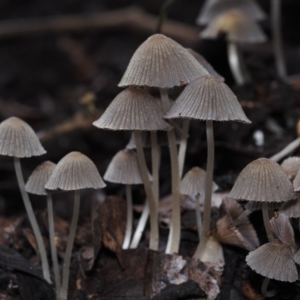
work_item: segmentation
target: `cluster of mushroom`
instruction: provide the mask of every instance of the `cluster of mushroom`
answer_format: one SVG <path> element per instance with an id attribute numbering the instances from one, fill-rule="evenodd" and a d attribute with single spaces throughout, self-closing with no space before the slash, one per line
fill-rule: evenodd
<path id="1" fill-rule="evenodd" d="M 28 124 L 16 117 L 12 117 L 0 123 L 0 154 L 13 157 L 18 183 L 29 220 L 35 237 L 37 242 L 38 249 L 42 264 L 44 279 L 51 283 L 49 265 L 46 251 L 42 236 L 27 193 L 42 195 L 47 195 L 48 221 L 50 246 L 57 294 L 57 298 L 61 300 L 67 300 L 68 294 L 69 270 L 73 246 L 79 213 L 80 201 L 80 190 L 88 188 L 100 189 L 106 187 L 96 167 L 88 157 L 79 152 L 72 152 L 68 154 L 59 161 L 57 165 L 49 161 L 46 161 L 38 166 L 33 172 L 25 185 L 20 162 L 20 158 L 35 156 L 39 156 L 46 153 L 38 138 L 32 129 Z M 52 191 L 74 191 L 74 207 L 73 214 L 65 256 L 62 277 L 62 283 L 61 280 L 55 242 L 54 223 L 52 200 Z"/>
<path id="2" fill-rule="evenodd" d="M 205 183 L 205 198 L 203 224 L 200 236 L 200 242 L 195 257 L 200 259 L 206 245 L 210 228 L 211 200 L 213 188 L 214 145 L 213 130 L 213 121 L 235 121 L 250 123 L 233 93 L 211 67 L 206 68 L 199 63 L 203 58 L 184 48 L 174 41 L 161 34 L 155 34 L 146 40 L 135 52 L 119 85 L 127 88 L 116 97 L 103 114 L 94 124 L 97 128 L 115 130 L 131 130 L 134 134 L 138 162 L 141 176 L 145 189 L 150 212 L 150 249 L 158 250 L 159 241 L 157 211 L 159 196 L 158 184 L 159 148 L 156 131 L 167 131 L 172 171 L 172 196 L 173 200 L 172 217 L 168 242 L 166 248 L 166 253 L 178 253 L 180 240 L 180 193 L 188 193 L 199 201 L 199 194 L 203 194 L 203 185 L 197 186 L 199 180 Z M 182 124 L 179 151 L 177 151 L 175 132 L 174 128 L 178 128 L 177 119 L 206 121 L 208 153 L 207 172 L 195 172 L 194 177 L 202 176 L 202 179 L 194 179 L 197 184 L 192 188 L 180 191 L 180 179 L 182 174 L 185 152 L 182 148 L 186 148 L 187 133 L 189 128 L 187 123 Z M 151 183 L 145 160 L 141 136 L 141 131 L 154 131 L 151 135 L 152 167 L 152 173 L 153 182 Z M 168 95 L 168 88 L 187 85 L 172 107 Z M 158 88 L 161 97 L 161 101 L 151 95 L 148 88 Z M 198 211 L 199 228 L 201 222 Z M 129 184 L 121 179 L 120 183 Z M 123 157 L 127 152 L 122 152 Z"/>
<path id="3" fill-rule="evenodd" d="M 266 244 L 250 252 L 246 258 L 247 264 L 258 273 L 266 277 L 262 287 L 262 294 L 269 296 L 274 292 L 267 292 L 268 283 L 270 279 L 292 282 L 298 280 L 298 275 L 296 265 L 300 263 L 300 251 L 296 252 L 296 248 L 293 229 L 289 221 L 289 217 L 299 217 L 299 202 L 297 193 L 300 189 L 299 182 L 300 175 L 299 170 L 299 158 L 290 158 L 283 162 L 282 167 L 272 160 L 265 158 L 261 158 L 252 162 L 244 168 L 238 177 L 229 195 L 232 199 L 249 201 L 249 203 L 257 203 L 257 205 L 248 205 L 249 210 L 263 209 L 263 220 L 269 242 Z M 274 212 L 274 216 L 270 222 L 269 215 L 270 212 Z M 269 204 L 273 204 L 270 210 Z"/>

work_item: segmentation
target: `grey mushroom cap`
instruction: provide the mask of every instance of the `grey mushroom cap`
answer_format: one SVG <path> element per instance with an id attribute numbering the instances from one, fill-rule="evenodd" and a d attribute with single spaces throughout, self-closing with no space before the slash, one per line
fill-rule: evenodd
<path id="1" fill-rule="evenodd" d="M 293 282 L 298 280 L 298 274 L 293 255 L 293 250 L 280 242 L 280 241 L 276 240 L 273 242 L 267 243 L 253 251 L 250 252 L 246 258 L 247 263 L 253 270 L 259 274 L 268 278 L 277 280 L 282 281 Z"/>
<path id="2" fill-rule="evenodd" d="M 284 245 L 288 246 L 292 246 L 295 242 L 294 231 L 289 220 L 289 217 L 281 213 L 280 213 L 275 217 L 273 217 L 270 221 L 271 228 L 274 234 L 276 235 L 277 239 L 281 241 Z"/>
<path id="3" fill-rule="evenodd" d="M 233 9 L 215 17 L 204 30 L 200 33 L 200 37 L 204 39 L 215 39 L 219 38 L 222 34 L 226 34 L 227 41 L 238 43 L 263 43 L 267 41 L 267 37 L 259 26 L 249 17 L 238 10 Z"/>
<path id="4" fill-rule="evenodd" d="M 65 156 L 59 161 L 45 186 L 45 189 L 50 190 L 62 190 L 66 191 L 77 190 L 88 188 L 100 189 L 105 187 L 106 185 L 103 181 L 95 165 L 88 157 L 83 154 L 79 152 L 71 152 Z"/>
<path id="5" fill-rule="evenodd" d="M 138 163 L 137 158 L 136 152 L 133 150 L 126 149 L 118 152 L 113 158 L 109 165 L 103 178 L 107 181 L 115 183 L 126 184 L 130 185 L 133 184 L 142 184 L 142 181 Z"/>
<path id="6" fill-rule="evenodd" d="M 299 192 L 300 190 L 300 169 L 299 169 L 294 179 L 293 184 L 293 185 L 295 192 Z"/>
<path id="7" fill-rule="evenodd" d="M 233 199 L 238 200 L 256 201 L 265 202 L 285 202 L 296 198 L 297 197 L 293 190 L 293 187 L 291 182 L 287 176 L 276 162 L 266 158 L 260 158 L 255 160 L 246 166 L 239 175 L 231 191 L 228 196 Z"/>
<path id="8" fill-rule="evenodd" d="M 172 126 L 170 125 L 162 119 L 162 112 L 159 105 L 157 103 L 158 100 L 150 95 L 147 91 L 142 88 L 134 87 L 129 87 L 117 95 L 99 119 L 94 122 L 93 125 L 101 129 L 118 130 L 129 130 L 152 131 L 156 131 L 160 130 L 167 131 L 172 129 Z"/>
<path id="9" fill-rule="evenodd" d="M 300 216 L 300 198 L 297 198 L 297 199 L 285 202 L 280 209 L 279 212 L 285 215 L 290 218 L 299 218 Z"/>
<path id="10" fill-rule="evenodd" d="M 187 86 L 177 99 L 174 104 L 164 117 L 166 119 L 184 118 L 201 120 L 224 121 L 237 121 L 245 123 L 252 123 L 246 116 L 239 102 L 234 94 L 226 84 L 219 79 L 212 75 L 207 75 L 197 79 Z"/>
<path id="11" fill-rule="evenodd" d="M 7 119 L 0 124 L 0 154 L 9 156 L 14 157 L 22 158 L 26 157 L 39 156 L 45 154 L 46 152 L 32 128 L 24 121 L 16 117 L 12 117 Z"/>
<path id="12" fill-rule="evenodd" d="M 54 171 L 56 164 L 50 161 L 46 161 L 36 167 L 28 179 L 27 184 L 26 182 L 25 188 L 28 193 L 40 195 L 45 195 L 48 193 L 45 189 L 45 185 Z"/>
<path id="13" fill-rule="evenodd" d="M 259 21 L 266 19 L 266 15 L 257 3 L 253 0 L 206 0 L 197 18 L 196 23 L 200 25 L 205 25 L 209 23 L 212 19 L 230 9 L 236 8 L 240 10 L 254 20 Z"/>
<path id="14" fill-rule="evenodd" d="M 281 163 L 281 166 L 284 171 L 292 181 L 293 181 L 296 175 L 300 168 L 300 157 L 290 157 L 286 159 Z"/>
<path id="15" fill-rule="evenodd" d="M 124 87 L 133 85 L 163 88 L 171 88 L 177 86 L 182 86 L 187 84 L 199 77 L 208 73 L 186 49 L 173 40 L 161 34 L 154 34 L 147 39 L 143 44 L 141 44 L 132 57 L 126 70 L 119 84 L 120 87 Z"/>
<path id="16" fill-rule="evenodd" d="M 188 195 L 195 196 L 199 194 L 204 194 L 205 190 L 206 171 L 201 168 L 197 167 L 193 167 L 192 169 L 187 172 L 183 178 L 180 183 L 180 193 L 184 195 Z M 213 192 L 217 190 L 218 188 L 217 184 L 214 181 L 213 184 L 212 190 Z"/>

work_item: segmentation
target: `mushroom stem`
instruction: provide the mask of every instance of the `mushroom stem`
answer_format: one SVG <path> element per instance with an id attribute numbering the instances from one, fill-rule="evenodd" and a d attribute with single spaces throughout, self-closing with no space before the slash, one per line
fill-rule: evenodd
<path id="1" fill-rule="evenodd" d="M 14 157 L 14 165 L 18 183 L 19 187 L 22 197 L 25 208 L 36 240 L 41 260 L 43 272 L 43 277 L 44 275 L 45 280 L 51 283 L 49 267 L 46 250 L 45 247 L 41 233 L 36 219 L 33 210 L 29 197 L 25 189 L 25 185 L 21 167 L 20 159 L 18 157 Z"/>
<path id="2" fill-rule="evenodd" d="M 74 194 L 74 206 L 73 213 L 70 230 L 67 245 L 64 262 L 63 269 L 62 286 L 60 292 L 59 300 L 67 300 L 68 298 L 68 285 L 69 281 L 70 265 L 71 260 L 72 252 L 75 236 L 78 219 L 80 206 L 80 191 L 75 189 Z"/>
<path id="3" fill-rule="evenodd" d="M 274 297 L 277 293 L 278 292 L 274 290 L 268 291 L 267 292 L 267 288 L 269 284 L 270 280 L 270 278 L 265 277 L 265 278 L 262 285 L 261 290 L 262 295 L 268 298 L 270 297 Z"/>
<path id="4" fill-rule="evenodd" d="M 122 248 L 124 249 L 128 249 L 129 248 L 132 232 L 133 213 L 132 210 L 132 192 L 131 185 L 127 184 L 126 187 L 126 195 L 127 207 L 127 211 L 126 230 Z"/>
<path id="5" fill-rule="evenodd" d="M 179 176 L 179 168 L 177 152 L 175 132 L 173 128 L 167 132 L 170 155 L 171 161 L 172 185 L 172 196 L 173 200 L 172 205 L 172 217 L 166 252 L 168 254 L 178 253 L 179 249 L 181 231 L 181 213 L 180 204 L 179 181 L 180 181 Z M 170 107 L 170 104 L 167 89 L 160 89 L 161 101 L 162 101 L 163 113 L 166 114 Z"/>
<path id="6" fill-rule="evenodd" d="M 267 202 L 263 202 L 262 204 L 263 220 L 265 228 L 269 242 L 270 242 L 274 241 L 274 237 L 272 232 L 270 223 L 269 219 L 268 204 Z"/>
<path id="7" fill-rule="evenodd" d="M 197 194 L 195 198 L 196 206 L 196 216 L 198 232 L 199 240 L 200 240 L 202 229 L 202 220 L 200 208 L 200 194 Z"/>
<path id="8" fill-rule="evenodd" d="M 157 207 L 151 186 L 148 174 L 146 162 L 142 146 L 141 132 L 137 130 L 134 130 L 134 134 L 136 145 L 137 154 L 141 175 L 145 190 L 147 199 L 149 204 L 150 214 L 150 241 L 149 248 L 152 250 L 158 250 L 159 237 L 158 222 L 158 218 Z"/>
<path id="9" fill-rule="evenodd" d="M 159 197 L 159 176 L 160 156 L 160 148 L 158 144 L 157 137 L 157 132 L 151 132 L 151 148 L 152 168 L 152 186 L 153 192 L 157 207 L 158 207 Z"/>
<path id="10" fill-rule="evenodd" d="M 49 231 L 50 244 L 51 254 L 54 272 L 55 281 L 56 291 L 60 291 L 61 285 L 58 260 L 57 253 L 57 251 L 55 243 L 55 239 L 54 220 L 53 207 L 52 198 L 52 194 L 48 192 L 47 197 L 47 202 Z"/>
<path id="11" fill-rule="evenodd" d="M 149 214 L 149 208 L 148 201 L 146 201 L 142 214 L 140 218 L 134 234 L 129 248 L 132 249 L 136 249 L 139 243 L 142 236 Z"/>
<path id="12" fill-rule="evenodd" d="M 247 209 L 243 211 L 237 219 L 233 222 L 233 226 L 237 226 L 235 225 L 239 224 L 240 221 L 248 217 L 252 212 L 252 211 Z"/>
<path id="13" fill-rule="evenodd" d="M 180 141 L 178 158 L 179 166 L 179 173 L 180 179 L 182 176 L 184 167 L 186 152 L 187 145 L 188 133 L 189 129 L 190 121 L 189 119 L 184 119 L 183 124 L 182 133 Z"/>
<path id="14" fill-rule="evenodd" d="M 282 37 L 281 22 L 281 0 L 272 0 L 271 5 L 271 23 L 273 35 L 273 48 L 275 57 L 275 61 L 277 74 L 280 78 L 284 79 L 287 75 L 286 65 L 284 53 Z"/>
<path id="15" fill-rule="evenodd" d="M 200 242 L 198 246 L 194 255 L 194 258 L 198 258 L 200 261 L 202 256 L 205 249 L 208 238 L 208 234 L 210 229 L 211 215 L 211 208 L 212 188 L 213 180 L 214 158 L 214 142 L 213 125 L 213 121 L 207 119 L 206 123 L 207 145 L 207 168 L 206 172 L 205 191 L 204 209 L 203 218 L 203 228 L 201 234 Z"/>
<path id="16" fill-rule="evenodd" d="M 297 139 L 293 141 L 289 144 L 283 149 L 279 152 L 271 157 L 269 158 L 272 160 L 276 162 L 280 161 L 283 158 L 288 155 L 292 152 L 297 148 L 300 146 L 300 137 L 297 138 Z"/>
<path id="17" fill-rule="evenodd" d="M 231 71 L 237 85 L 241 86 L 250 81 L 250 76 L 248 72 L 242 55 L 238 45 L 237 43 L 228 41 L 227 46 L 227 52 L 229 64 Z"/>

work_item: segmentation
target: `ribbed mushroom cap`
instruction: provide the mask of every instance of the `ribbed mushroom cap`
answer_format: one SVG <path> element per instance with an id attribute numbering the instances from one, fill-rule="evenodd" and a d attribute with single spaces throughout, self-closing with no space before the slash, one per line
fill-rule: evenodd
<path id="1" fill-rule="evenodd" d="M 120 130 L 130 130 L 153 131 L 161 130 L 168 131 L 173 127 L 162 119 L 162 113 L 159 109 L 159 107 L 155 101 L 159 101 L 153 97 L 147 92 L 144 89 L 135 87 L 129 87 L 117 95 L 99 119 L 94 122 L 93 125 L 101 129 Z"/>
<path id="2" fill-rule="evenodd" d="M 289 220 L 288 216 L 285 215 L 281 213 L 280 213 L 276 216 L 278 217 L 273 217 L 270 221 L 272 231 L 273 231 L 276 236 L 283 244 L 287 246 L 291 246 L 295 243 L 294 232 L 294 231 Z"/>
<path id="3" fill-rule="evenodd" d="M 224 78 L 219 74 L 215 70 L 211 65 L 202 55 L 195 51 L 191 49 L 187 48 L 187 49 L 191 55 L 192 54 L 196 59 L 208 72 L 210 74 L 215 76 L 221 80 L 224 81 Z"/>
<path id="4" fill-rule="evenodd" d="M 281 166 L 284 171 L 292 181 L 293 181 L 296 175 L 300 168 L 300 157 L 290 157 L 286 159 L 281 163 Z"/>
<path id="5" fill-rule="evenodd" d="M 34 169 L 34 170 L 30 176 L 25 186 L 26 191 L 29 193 L 40 195 L 46 195 L 47 193 L 45 189 L 45 185 L 49 179 L 53 172 L 56 165 L 56 164 L 50 161 L 45 161 Z"/>
<path id="6" fill-rule="evenodd" d="M 232 9 L 220 15 L 215 17 L 209 24 L 201 33 L 201 38 L 206 39 L 216 39 L 222 34 L 226 34 L 227 41 L 239 43 L 262 43 L 267 41 L 267 37 L 257 24 L 249 17 L 238 10 Z"/>
<path id="7" fill-rule="evenodd" d="M 171 88 L 177 86 L 182 86 L 191 82 L 195 79 L 208 73 L 185 48 L 173 40 L 161 34 L 154 34 L 147 39 L 143 44 L 141 44 L 132 57 L 126 70 L 119 84 L 120 87 L 131 86 L 129 85 L 145 86 L 163 88 Z"/>
<path id="8" fill-rule="evenodd" d="M 252 211 L 262 210 L 262 203 L 260 202 L 252 201 L 248 201 L 245 207 L 245 209 Z M 268 204 L 268 208 L 270 211 L 274 211 L 278 209 L 282 206 L 284 202 L 271 202 Z M 289 201 L 285 203 L 289 203 L 291 201 Z"/>
<path id="9" fill-rule="evenodd" d="M 100 189 L 105 187 L 106 185 L 103 181 L 96 167 L 92 161 L 88 157 L 83 154 L 79 152 L 71 152 L 65 156 L 59 161 L 45 186 L 45 189 L 50 190 L 64 190 L 66 191 L 83 189 L 88 188 Z"/>
<path id="10" fill-rule="evenodd" d="M 297 198 L 297 199 L 285 202 L 280 209 L 279 212 L 289 217 L 290 218 L 299 218 L 300 216 L 300 198 Z"/>
<path id="11" fill-rule="evenodd" d="M 240 10 L 254 20 L 258 21 L 263 20 L 267 17 L 266 16 L 262 9 L 258 5 L 254 0 L 206 0 L 197 18 L 196 23 L 199 25 L 205 25 L 209 23 L 212 19 L 228 10 L 236 8 Z"/>
<path id="12" fill-rule="evenodd" d="M 243 211 L 242 207 L 234 200 L 229 198 L 225 198 L 222 204 L 220 217 L 216 223 L 216 229 L 211 232 L 219 241 L 223 243 L 240 247 L 250 251 L 258 247 L 259 243 L 256 232 L 247 217 L 239 218 Z"/>
<path id="13" fill-rule="evenodd" d="M 7 119 L 0 124 L 0 154 L 9 156 L 22 158 L 24 157 L 39 156 L 46 153 L 45 149 L 42 146 L 37 136 L 31 127 L 27 123 L 16 117 L 12 117 Z"/>
<path id="14" fill-rule="evenodd" d="M 107 181 L 115 183 L 126 184 L 141 184 L 142 182 L 136 154 L 133 150 L 126 149 L 118 152 L 113 158 L 109 165 L 103 178 Z"/>
<path id="15" fill-rule="evenodd" d="M 257 201 L 264 202 L 285 202 L 296 198 L 291 181 L 276 162 L 266 158 L 260 158 L 253 161 L 244 168 L 238 177 L 229 195 L 230 198 L 237 200 Z"/>
<path id="16" fill-rule="evenodd" d="M 299 169 L 294 179 L 293 184 L 294 190 L 295 192 L 299 192 L 300 190 L 300 169 Z"/>
<path id="17" fill-rule="evenodd" d="M 165 119 L 181 118 L 185 118 L 202 120 L 223 121 L 239 121 L 245 123 L 252 123 L 245 115 L 241 106 L 236 97 L 227 85 L 219 79 L 212 75 L 207 75 L 197 79 L 187 86 L 177 99 L 175 103 L 164 117 Z"/>
<path id="18" fill-rule="evenodd" d="M 187 172 L 183 178 L 180 183 L 180 193 L 184 195 L 190 195 L 195 196 L 199 194 L 204 194 L 205 189 L 206 171 L 201 168 L 197 167 L 193 167 L 192 169 Z M 217 190 L 218 186 L 213 181 L 213 185 L 212 190 L 213 192 Z"/>
<path id="19" fill-rule="evenodd" d="M 267 243 L 253 251 L 249 253 L 246 259 L 247 264 L 257 273 L 269 278 L 282 281 L 294 282 L 298 279 L 298 275 L 294 259 L 292 250 L 288 247 L 277 240 L 273 242 Z"/>

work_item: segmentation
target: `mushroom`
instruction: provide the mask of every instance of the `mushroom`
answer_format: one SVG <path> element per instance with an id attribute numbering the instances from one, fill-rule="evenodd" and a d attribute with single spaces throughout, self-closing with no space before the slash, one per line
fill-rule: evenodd
<path id="1" fill-rule="evenodd" d="M 200 77 L 208 73 L 186 49 L 173 40 L 161 34 L 154 34 L 141 44 L 132 57 L 126 70 L 119 84 L 120 87 L 135 85 L 140 86 L 155 87 L 159 89 L 162 103 L 163 113 L 167 112 L 170 106 L 168 94 L 168 89 L 177 86 L 183 86 Z M 168 131 L 168 138 L 171 161 L 173 206 L 172 221 L 167 245 L 166 249 L 166 253 L 178 253 L 180 240 L 180 222 L 181 218 L 180 211 L 180 205 L 179 182 L 180 178 L 176 144 L 174 129 Z"/>
<path id="2" fill-rule="evenodd" d="M 93 123 L 97 127 L 102 129 L 117 130 L 128 130 L 133 131 L 136 145 L 138 160 L 142 178 L 150 210 L 150 224 L 151 228 L 150 235 L 150 249 L 154 250 L 158 250 L 159 234 L 158 229 L 157 208 L 157 204 L 152 190 L 142 146 L 141 131 L 158 131 L 156 130 L 169 131 L 173 127 L 163 120 L 155 98 L 148 93 L 144 89 L 131 86 L 118 94 L 100 118 Z"/>
<path id="3" fill-rule="evenodd" d="M 202 226 L 202 220 L 200 208 L 200 196 L 204 195 L 205 188 L 206 172 L 202 169 L 198 167 L 193 167 L 192 169 L 187 172 L 183 178 L 180 183 L 180 193 L 184 195 L 187 195 L 195 197 L 196 209 L 196 215 L 199 240 L 201 236 Z M 218 186 L 213 182 L 212 192 L 213 190 L 213 192 L 217 190 Z"/>
<path id="4" fill-rule="evenodd" d="M 230 69 L 237 84 L 242 85 L 251 80 L 248 75 L 246 69 L 240 49 L 238 44 L 262 43 L 268 40 L 263 32 L 255 22 L 241 11 L 236 9 L 232 9 L 221 14 L 215 17 L 201 33 L 201 38 L 208 39 L 217 39 L 222 34 L 226 34 L 227 46 L 227 52 Z"/>
<path id="5" fill-rule="evenodd" d="M 142 184 L 142 180 L 139 168 L 136 154 L 134 150 L 125 149 L 120 151 L 114 156 L 107 169 L 104 175 L 104 179 L 107 181 L 126 185 L 127 216 L 126 225 L 126 230 L 122 248 L 127 250 L 130 244 L 132 232 L 133 213 L 132 212 L 132 193 L 131 188 L 132 184 Z"/>
<path id="6" fill-rule="evenodd" d="M 281 163 L 281 166 L 284 172 L 287 174 L 291 181 L 292 181 L 295 179 L 296 175 L 300 168 L 300 157 L 290 157 L 286 159 Z"/>
<path id="7" fill-rule="evenodd" d="M 266 15 L 256 2 L 253 0 L 206 0 L 197 18 L 196 23 L 199 25 L 205 25 L 209 23 L 214 18 L 230 9 L 239 9 L 245 14 L 252 19 L 256 21 L 260 21 L 265 19 Z"/>
<path id="8" fill-rule="evenodd" d="M 68 287 L 71 257 L 78 219 L 80 204 L 80 190 L 88 188 L 101 189 L 106 186 L 93 162 L 85 155 L 79 152 L 71 152 L 62 158 L 55 167 L 49 179 L 45 185 L 45 189 L 52 191 L 58 190 L 61 191 L 74 191 L 74 206 L 73 213 L 64 261 L 62 281 L 61 289 L 59 295 L 59 300 L 67 300 L 68 296 Z"/>
<path id="9" fill-rule="evenodd" d="M 206 121 L 207 145 L 207 157 L 205 197 L 203 229 L 201 239 L 195 254 L 194 256 L 201 259 L 201 253 L 204 251 L 207 239 L 207 234 L 210 228 L 211 208 L 212 183 L 214 163 L 214 148 L 213 125 L 213 121 L 237 121 L 247 123 L 251 123 L 245 115 L 236 97 L 226 84 L 219 79 L 212 75 L 207 75 L 197 79 L 187 86 L 175 102 L 175 103 L 165 116 L 166 119 L 186 118 Z"/>
<path id="10" fill-rule="evenodd" d="M 27 214 L 36 240 L 41 260 L 44 278 L 49 282 L 51 282 L 50 277 L 49 266 L 45 247 L 40 230 L 38 226 L 29 197 L 25 189 L 25 185 L 21 167 L 20 158 L 44 155 L 46 152 L 32 128 L 27 123 L 16 117 L 12 117 L 7 119 L 0 124 L 0 154 L 13 157 L 15 170 L 19 187 Z"/>
<path id="11" fill-rule="evenodd" d="M 60 281 L 60 277 L 58 261 L 56 247 L 55 242 L 54 219 L 52 199 L 52 194 L 47 192 L 44 187 L 51 175 L 56 165 L 50 161 L 46 161 L 36 167 L 28 179 L 25 188 L 28 193 L 39 195 L 47 195 L 48 224 L 49 230 L 49 235 L 51 254 L 53 265 L 55 281 L 56 290 L 59 291 L 61 283 Z"/>

